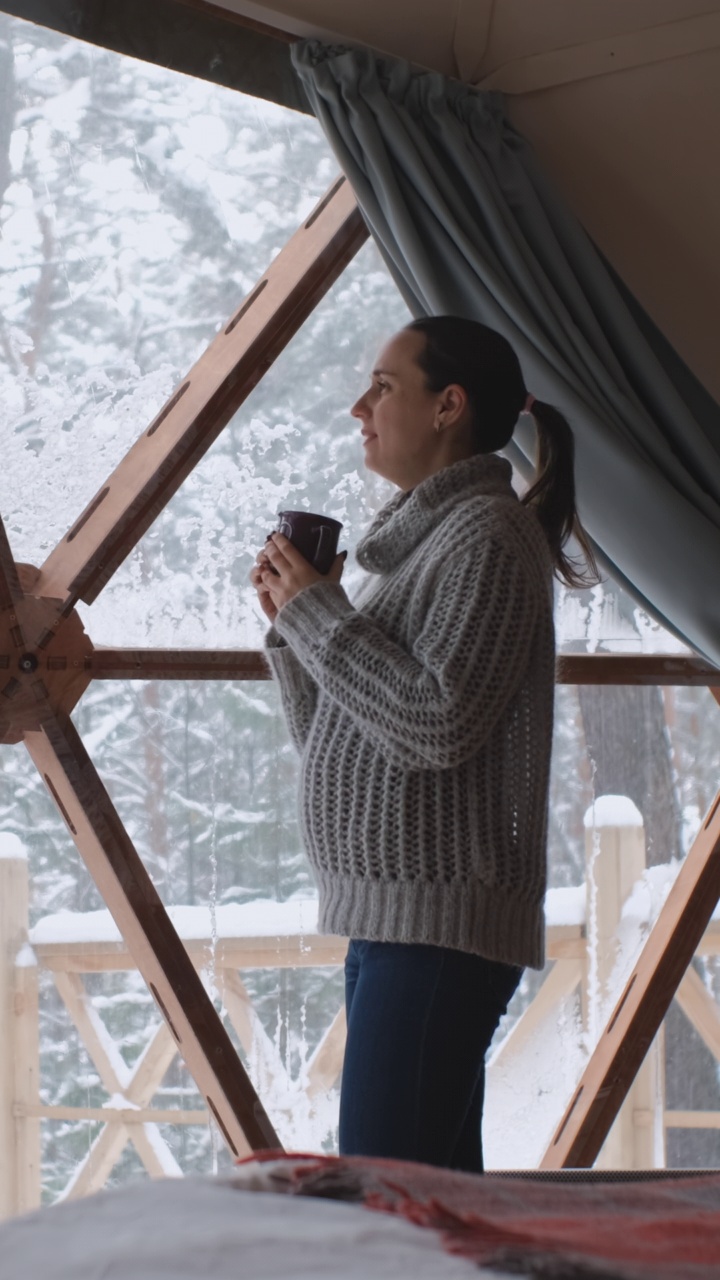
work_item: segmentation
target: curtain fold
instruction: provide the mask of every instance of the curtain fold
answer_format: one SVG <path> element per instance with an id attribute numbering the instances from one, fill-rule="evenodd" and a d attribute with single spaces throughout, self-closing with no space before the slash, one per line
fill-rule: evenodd
<path id="1" fill-rule="evenodd" d="M 310 101 L 357 196 L 360 207 L 390 271 L 413 315 L 448 313 L 475 318 L 503 333 L 518 352 L 529 391 L 564 412 L 575 432 L 578 501 L 581 517 L 607 566 L 640 603 L 709 660 L 720 665 L 720 604 L 711 585 L 720 566 L 720 408 L 659 332 L 546 181 L 530 146 L 508 121 L 500 94 L 482 93 L 435 73 L 416 71 L 403 62 L 380 59 L 368 50 L 339 48 L 305 40 L 293 47 L 293 62 Z M 525 475 L 534 453 L 534 430 L 521 418 L 508 454 Z"/>

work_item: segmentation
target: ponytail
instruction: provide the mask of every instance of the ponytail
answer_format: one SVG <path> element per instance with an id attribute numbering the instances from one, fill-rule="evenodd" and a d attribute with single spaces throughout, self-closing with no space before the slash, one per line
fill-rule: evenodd
<path id="1" fill-rule="evenodd" d="M 575 504 L 573 433 L 564 417 L 551 405 L 535 400 L 526 390 L 519 360 L 510 343 L 500 334 L 478 322 L 454 316 L 432 316 L 413 321 L 405 327 L 424 336 L 425 344 L 415 357 L 430 390 L 438 392 L 455 382 L 466 391 L 472 417 L 472 443 L 477 453 L 492 453 L 507 447 L 520 414 L 527 411 L 534 417 L 538 438 L 536 478 L 522 501 L 534 507 L 548 540 L 558 578 L 570 587 L 588 587 L 600 581 L 594 555 L 577 516 Z M 572 534 L 576 538 L 586 562 L 585 566 L 566 554 L 563 548 Z"/>
<path id="2" fill-rule="evenodd" d="M 533 399 L 531 406 L 526 411 L 531 413 L 535 421 L 537 436 L 536 479 L 521 499 L 524 504 L 534 507 L 549 543 L 558 578 L 571 588 L 595 586 L 599 580 L 596 560 L 588 539 L 578 519 L 575 503 L 574 460 L 574 438 L 570 427 L 563 415 L 551 405 Z M 577 559 L 567 555 L 564 548 L 571 535 L 575 537 L 583 554 L 585 566 L 579 565 Z"/>

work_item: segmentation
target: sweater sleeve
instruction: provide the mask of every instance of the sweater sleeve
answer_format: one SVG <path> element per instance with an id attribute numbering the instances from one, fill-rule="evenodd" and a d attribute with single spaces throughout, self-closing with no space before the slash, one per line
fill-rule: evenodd
<path id="1" fill-rule="evenodd" d="M 284 643 L 275 628 L 271 627 L 265 641 L 265 655 L 274 677 L 278 684 L 284 713 L 291 739 L 297 750 L 301 752 L 307 739 L 314 714 L 317 700 L 317 686 L 289 645 Z"/>
<path id="2" fill-rule="evenodd" d="M 307 588 L 282 608 L 276 621 L 277 632 L 288 641 L 306 672 L 351 715 L 357 725 L 403 768 L 453 768 L 479 751 L 524 677 L 545 581 L 532 576 L 525 562 L 499 538 L 490 538 L 449 559 L 438 571 L 425 600 L 419 587 L 409 608 L 420 610 L 417 637 L 409 650 L 386 634 L 379 623 L 354 608 L 339 585 L 320 583 Z"/>

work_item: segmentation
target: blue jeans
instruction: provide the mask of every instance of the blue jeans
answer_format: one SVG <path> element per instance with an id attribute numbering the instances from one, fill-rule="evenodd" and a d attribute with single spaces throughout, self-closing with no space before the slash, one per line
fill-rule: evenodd
<path id="1" fill-rule="evenodd" d="M 345 967 L 348 1032 L 341 1091 L 339 1140 L 341 1154 L 401 1159 L 477 1173 L 483 1172 L 481 1125 L 484 1094 L 485 1054 L 522 974 L 519 968 L 455 950 L 427 945 L 350 941 Z"/>

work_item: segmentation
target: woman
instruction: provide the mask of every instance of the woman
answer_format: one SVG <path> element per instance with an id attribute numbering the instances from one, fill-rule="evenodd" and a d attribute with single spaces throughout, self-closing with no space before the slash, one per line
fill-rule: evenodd
<path id="1" fill-rule="evenodd" d="M 351 603 L 340 584 L 342 557 L 324 578 L 278 533 L 265 545 L 251 578 L 271 627 L 267 649 L 294 742 L 303 755 L 301 820 L 320 895 L 320 929 L 350 937 L 346 966 L 347 1044 L 340 1105 L 340 1153 L 397 1158 L 480 1172 L 485 1053 L 525 966 L 543 967 L 547 805 L 554 681 L 552 570 L 573 584 L 582 580 L 562 549 L 571 531 L 581 534 L 575 517 L 572 432 L 557 411 L 528 397 L 517 358 L 504 338 L 480 324 L 448 316 L 413 321 L 384 347 L 367 390 L 350 411 L 361 423 L 366 466 L 397 485 L 399 492 L 380 513 L 356 551 L 371 580 L 358 604 Z M 507 444 L 521 412 L 532 411 L 539 434 L 539 476 L 521 503 L 511 487 L 511 465 L 494 452 Z"/>

